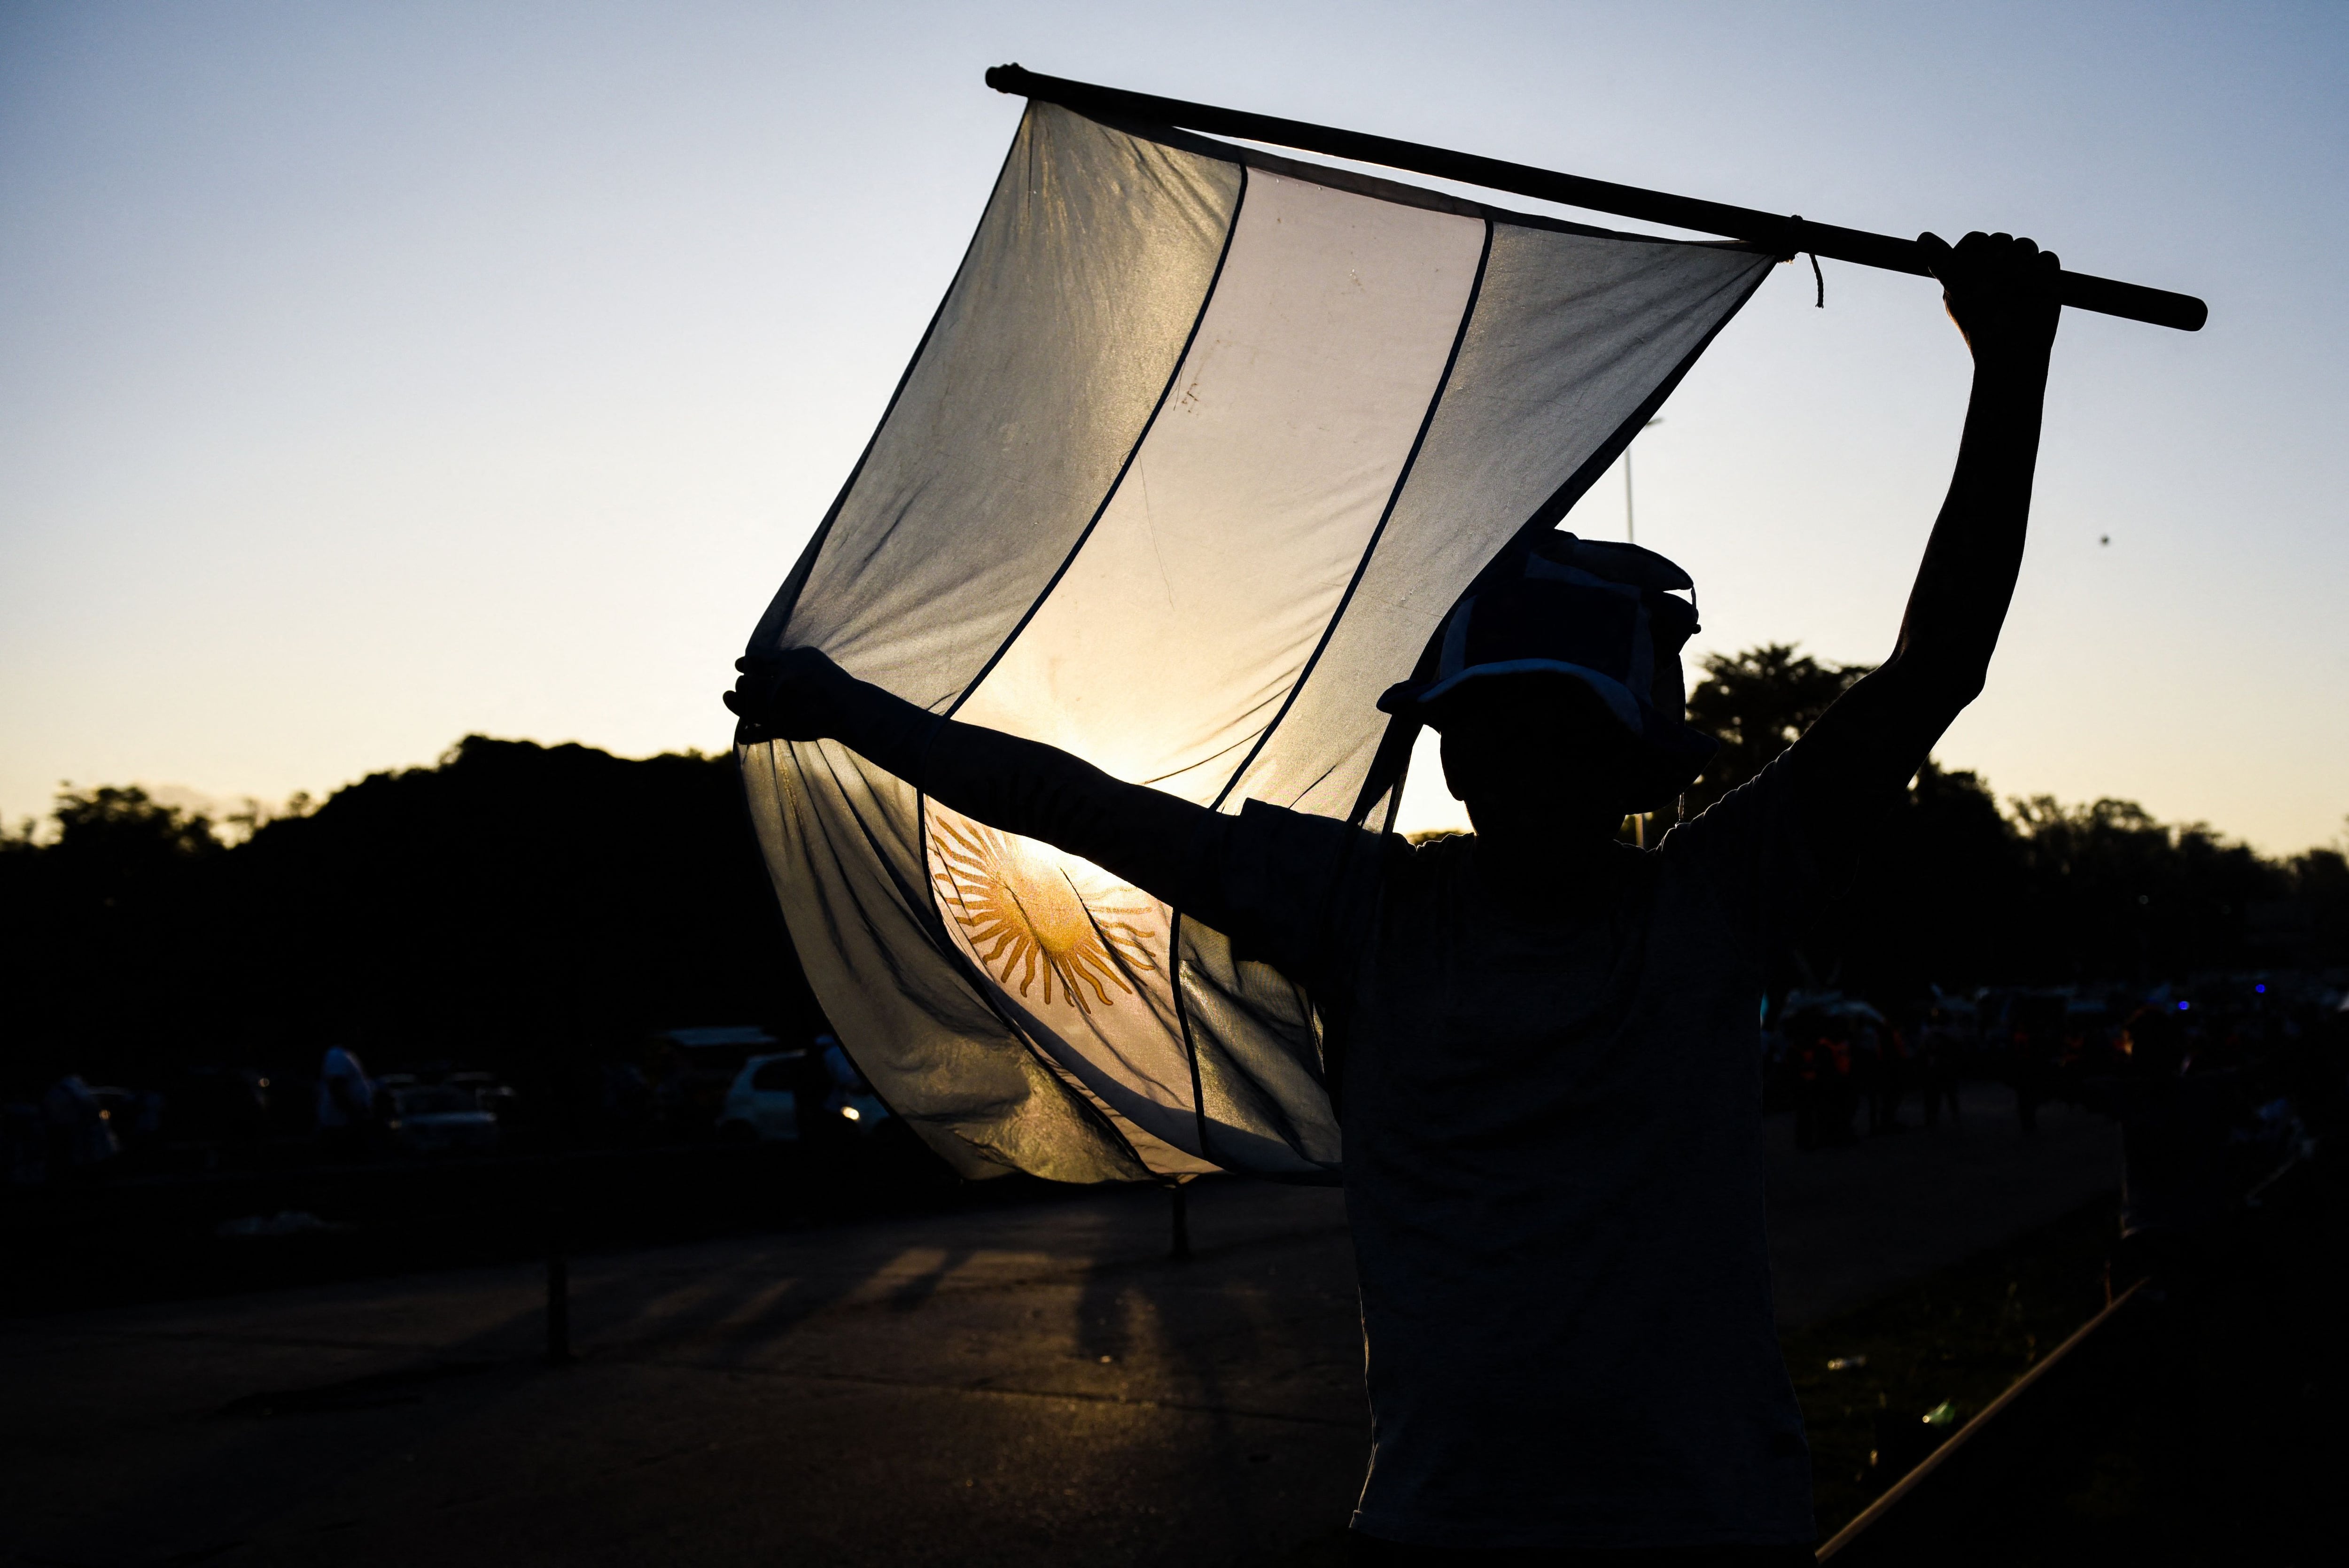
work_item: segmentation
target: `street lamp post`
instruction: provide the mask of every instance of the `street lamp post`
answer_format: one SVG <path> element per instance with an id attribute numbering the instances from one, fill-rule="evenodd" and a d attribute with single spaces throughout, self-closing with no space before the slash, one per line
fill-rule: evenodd
<path id="1" fill-rule="evenodd" d="M 1632 448 L 1627 445 L 1623 456 L 1625 477 L 1625 509 L 1627 542 L 1636 543 L 1632 459 Z M 1644 850 L 1647 826 L 1647 813 L 1638 813 L 1631 818 L 1635 846 Z M 1647 421 L 1641 429 L 1652 428 L 1662 423 L 1660 416 Z"/>
<path id="2" fill-rule="evenodd" d="M 1628 445 L 1624 452 L 1626 526 L 1627 542 L 1636 543 L 1633 494 L 1632 450 Z M 1664 422 L 1661 416 L 1648 420 L 1642 428 L 1653 428 Z"/>

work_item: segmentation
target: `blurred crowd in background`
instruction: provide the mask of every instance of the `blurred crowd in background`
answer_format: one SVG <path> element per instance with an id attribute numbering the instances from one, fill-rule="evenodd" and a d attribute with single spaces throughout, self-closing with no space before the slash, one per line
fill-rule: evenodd
<path id="1" fill-rule="evenodd" d="M 2122 986 L 1991 987 L 1961 995 L 1935 991 L 1920 1004 L 1890 1013 L 1841 992 L 1791 992 L 1764 1025 L 1765 1084 L 1771 1106 L 1792 1113 L 1798 1150 L 1830 1150 L 1917 1129 L 1962 1129 L 1961 1087 L 1971 1084 L 2002 1088 L 2019 1134 L 2035 1135 L 2043 1108 L 2058 1103 L 2102 1113 L 2120 1122 L 2125 1146 L 2122 1227 L 2127 1236 L 2190 1233 L 2214 1222 L 2237 1200 L 2309 1155 L 2341 1129 L 2349 1099 L 2349 975 L 2262 972 L 2203 977 L 2187 991 L 2165 984 L 2144 993 Z"/>

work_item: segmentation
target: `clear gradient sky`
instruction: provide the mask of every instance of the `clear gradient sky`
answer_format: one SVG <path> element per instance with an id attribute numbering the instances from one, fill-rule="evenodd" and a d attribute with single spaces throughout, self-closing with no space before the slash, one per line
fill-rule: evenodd
<path id="1" fill-rule="evenodd" d="M 0 6 L 0 813 L 40 814 L 58 782 L 130 782 L 270 801 L 433 758 L 465 732 L 585 742 L 629 754 L 727 744 L 730 662 L 854 459 L 964 247 L 1021 107 L 980 85 L 994 62 L 1388 134 L 1892 233 L 1998 227 L 2035 235 L 2078 268 L 2205 295 L 2212 324 L 2196 336 L 2074 313 L 2060 338 L 2030 559 L 1988 690 L 1940 748 L 2004 794 L 2118 795 L 2282 851 L 2336 838 L 2349 811 L 2349 6 L 2237 5 L 1040 5 L 17 4 Z M 1779 269 L 1637 446 L 1640 536 L 1697 576 L 1707 649 L 1792 640 L 1827 659 L 1873 660 L 1887 651 L 1953 453 L 1967 363 L 1928 283 L 1829 263 L 1822 312 L 1806 267 Z M 1620 475 L 1603 481 L 1569 526 L 1619 537 Z"/>

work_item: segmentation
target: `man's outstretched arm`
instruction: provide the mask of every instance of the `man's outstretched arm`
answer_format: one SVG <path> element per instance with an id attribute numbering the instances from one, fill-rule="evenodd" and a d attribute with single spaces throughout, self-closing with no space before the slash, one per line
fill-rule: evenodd
<path id="1" fill-rule="evenodd" d="M 2051 350 L 2060 311 L 2055 295 L 2058 260 L 2026 239 L 1975 232 L 1951 247 L 1930 233 L 1920 238 L 1945 290 L 1945 302 L 1975 358 L 1973 387 L 1951 484 L 1932 531 L 1892 656 L 1836 703 L 1805 738 L 1800 749 L 1834 805 L 1880 796 L 1905 784 L 1959 712 L 1982 690 L 2022 562 Z"/>
<path id="2" fill-rule="evenodd" d="M 794 740 L 834 739 L 957 811 L 1005 831 L 1050 843 L 1093 862 L 1171 905 L 1204 913 L 1214 903 L 1213 878 L 1206 873 L 1216 828 L 1228 820 L 1194 803 L 1112 777 L 1077 758 L 1046 745 L 943 718 L 848 675 L 820 651 L 803 648 L 738 664 L 741 677 L 724 699 L 728 707 L 757 729 Z"/>

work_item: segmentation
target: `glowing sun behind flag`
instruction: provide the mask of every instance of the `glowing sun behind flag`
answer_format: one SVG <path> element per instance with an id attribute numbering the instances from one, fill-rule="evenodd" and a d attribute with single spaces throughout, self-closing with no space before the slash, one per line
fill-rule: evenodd
<path id="1" fill-rule="evenodd" d="M 1036 980 L 1042 979 L 1041 1005 L 1052 1006 L 1056 979 L 1063 998 L 1082 1012 L 1117 1003 L 1103 983 L 1132 997 L 1135 990 L 1120 973 L 1124 965 L 1157 972 L 1147 934 L 1133 922 L 1147 917 L 1137 908 L 1094 909 L 1073 880 L 1069 858 L 1044 845 L 963 819 L 934 819 L 930 843 L 939 903 L 961 932 L 977 962 L 999 984 L 1013 988 L 1026 1000 Z"/>

